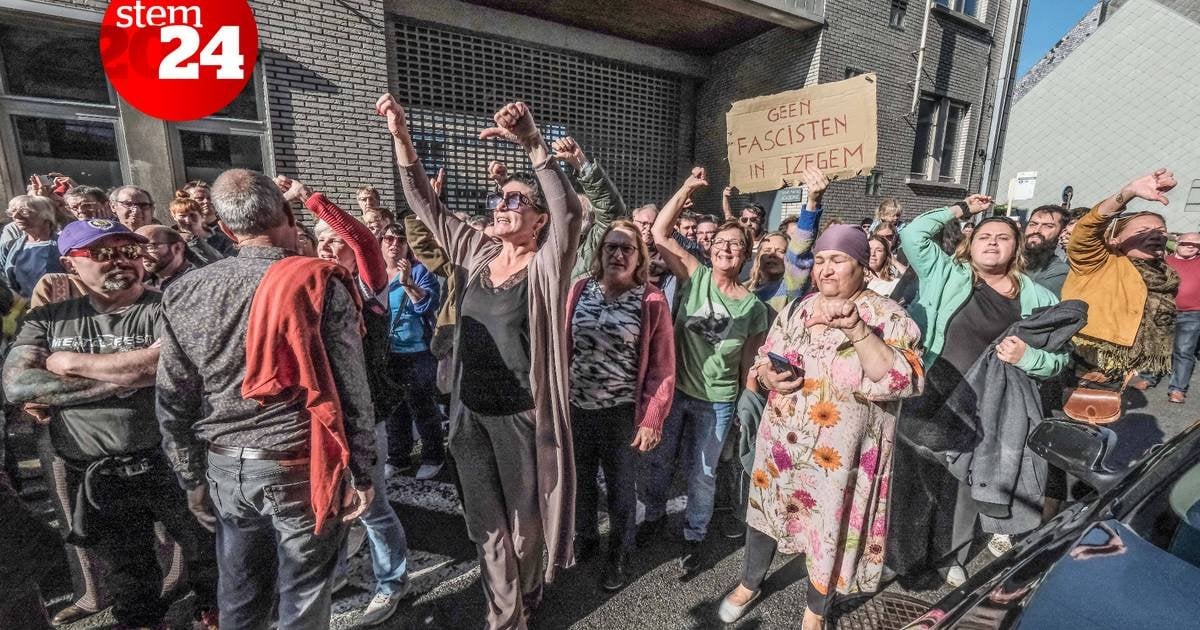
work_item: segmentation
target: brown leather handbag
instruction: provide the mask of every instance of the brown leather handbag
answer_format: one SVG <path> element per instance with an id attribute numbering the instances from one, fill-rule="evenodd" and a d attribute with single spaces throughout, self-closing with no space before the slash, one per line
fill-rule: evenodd
<path id="1" fill-rule="evenodd" d="M 1123 392 L 1133 374 L 1132 372 L 1127 375 L 1119 390 L 1104 390 L 1085 386 L 1089 382 L 1101 382 L 1105 379 L 1102 374 L 1093 372 L 1082 375 L 1079 380 L 1079 386 L 1066 389 L 1066 400 L 1063 406 L 1063 411 L 1066 416 L 1076 421 L 1099 425 L 1108 424 L 1119 420 L 1123 412 Z"/>

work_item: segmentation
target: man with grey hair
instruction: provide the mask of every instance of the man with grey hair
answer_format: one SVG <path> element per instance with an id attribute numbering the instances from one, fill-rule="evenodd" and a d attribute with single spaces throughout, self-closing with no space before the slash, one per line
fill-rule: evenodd
<path id="1" fill-rule="evenodd" d="M 313 505 L 310 478 L 323 480 L 323 452 L 312 448 L 319 436 L 314 432 L 304 385 L 285 389 L 286 395 L 265 399 L 243 397 L 247 376 L 263 367 L 247 362 L 252 302 L 259 288 L 280 286 L 263 282 L 269 270 L 297 248 L 296 219 L 276 184 L 267 175 L 235 168 L 222 174 L 211 187 L 212 200 L 224 224 L 237 236 L 239 254 L 188 273 L 165 291 L 161 355 L 157 378 L 157 410 L 165 448 L 188 494 L 189 508 L 201 523 L 217 531 L 220 625 L 232 628 L 258 628 L 270 625 L 273 597 L 278 594 L 279 628 L 325 628 L 330 620 L 331 580 L 348 523 L 359 516 L 374 497 L 370 473 L 376 459 L 373 410 L 367 384 L 358 312 L 352 294 L 341 281 L 326 282 L 318 321 L 314 321 L 327 361 L 310 360 L 319 380 L 333 382 L 335 391 L 322 392 L 333 414 L 339 412 L 349 455 L 350 484 L 335 486 L 330 505 Z M 254 329 L 264 338 L 282 337 L 286 331 Z M 318 521 L 340 506 L 340 512 L 317 528 Z M 294 286 L 303 301 L 308 287 Z"/>
<path id="2" fill-rule="evenodd" d="M 154 223 L 155 204 L 149 192 L 137 186 L 125 185 L 114 189 L 108 194 L 110 206 L 118 220 L 132 231 L 136 231 L 140 228 Z"/>
<path id="3" fill-rule="evenodd" d="M 115 219 L 109 203 L 109 199 L 105 191 L 97 187 L 85 185 L 78 185 L 68 189 L 64 195 L 64 200 L 69 211 L 74 215 L 77 220 L 106 219 Z"/>

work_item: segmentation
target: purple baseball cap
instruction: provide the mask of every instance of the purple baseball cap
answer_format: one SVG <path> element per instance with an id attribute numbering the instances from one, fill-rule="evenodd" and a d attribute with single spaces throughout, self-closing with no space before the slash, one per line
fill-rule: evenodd
<path id="1" fill-rule="evenodd" d="M 140 243 L 148 242 L 147 238 L 130 230 L 118 221 L 107 219 L 93 219 L 89 220 L 80 220 L 69 223 L 61 231 L 57 240 L 58 249 L 61 255 L 66 255 L 69 251 L 86 247 L 98 240 L 109 236 L 118 235 L 127 236 Z"/>

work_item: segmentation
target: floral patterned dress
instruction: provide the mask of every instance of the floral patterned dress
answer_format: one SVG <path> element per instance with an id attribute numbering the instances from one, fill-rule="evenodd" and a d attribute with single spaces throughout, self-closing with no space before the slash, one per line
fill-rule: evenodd
<path id="1" fill-rule="evenodd" d="M 766 352 L 774 352 L 803 367 L 805 378 L 802 390 L 790 395 L 771 394 L 758 433 L 747 517 L 748 525 L 775 538 L 780 554 L 805 553 L 809 578 L 820 592 L 827 593 L 831 585 L 840 593 L 878 590 L 885 553 L 889 481 L 899 400 L 922 392 L 924 375 L 918 345 L 920 333 L 917 325 L 897 303 L 866 290 L 856 300 L 861 319 L 893 349 L 893 366 L 879 383 L 866 378 L 857 353 L 842 331 L 828 328 L 813 335 L 804 324 L 819 296 L 814 294 L 780 314 L 772 326 L 755 364 L 766 363 Z"/>

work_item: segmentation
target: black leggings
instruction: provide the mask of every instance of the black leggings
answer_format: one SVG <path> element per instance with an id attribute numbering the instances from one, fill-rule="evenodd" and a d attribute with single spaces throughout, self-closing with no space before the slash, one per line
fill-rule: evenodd
<path id="1" fill-rule="evenodd" d="M 777 541 L 769 535 L 749 526 L 747 529 L 742 580 L 741 585 L 754 592 L 759 591 L 776 553 Z M 836 595 L 836 589 L 830 588 L 828 594 L 822 594 L 809 578 L 807 586 L 806 604 L 808 609 L 820 617 L 825 617 Z"/>

